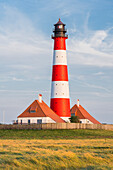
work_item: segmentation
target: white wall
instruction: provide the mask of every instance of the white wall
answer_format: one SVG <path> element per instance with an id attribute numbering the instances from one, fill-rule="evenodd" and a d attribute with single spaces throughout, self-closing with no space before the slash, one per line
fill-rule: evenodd
<path id="1" fill-rule="evenodd" d="M 30 120 L 31 125 L 32 123 L 36 123 L 37 125 L 37 120 L 40 119 L 42 119 L 42 123 L 57 123 L 49 117 L 21 117 L 23 118 L 18 118 L 18 122 L 20 125 L 22 119 L 22 124 L 28 124 L 28 120 Z"/>
<path id="2" fill-rule="evenodd" d="M 60 117 L 60 118 L 69 123 L 70 123 L 70 119 L 69 118 L 71 117 Z"/>
<path id="3" fill-rule="evenodd" d="M 80 119 L 81 123 L 93 124 L 90 120 L 86 119 Z"/>

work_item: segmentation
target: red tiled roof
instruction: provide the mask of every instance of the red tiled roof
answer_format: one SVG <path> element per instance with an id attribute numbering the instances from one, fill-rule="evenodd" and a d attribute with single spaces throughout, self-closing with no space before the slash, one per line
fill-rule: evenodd
<path id="1" fill-rule="evenodd" d="M 41 104 L 38 100 L 35 100 L 23 113 L 18 116 L 18 118 L 23 117 L 49 117 L 55 121 L 55 122 L 59 123 L 63 123 L 66 122 L 62 119 L 51 109 L 49 107 L 43 100 Z M 36 112 L 32 113 L 30 113 L 30 110 L 32 110 L 30 109 L 35 110 L 33 109 L 32 108 L 36 108 Z"/>
<path id="2" fill-rule="evenodd" d="M 37 106 L 36 105 L 32 105 L 34 106 L 31 106 L 30 110 L 35 110 L 36 111 L 37 110 Z"/>
<path id="3" fill-rule="evenodd" d="M 71 109 L 71 113 L 75 113 L 75 116 L 78 116 L 80 120 L 81 119 L 87 119 L 91 121 L 92 123 L 97 124 L 101 124 L 101 123 L 91 116 L 80 104 L 78 108 L 77 104 L 75 104 Z"/>

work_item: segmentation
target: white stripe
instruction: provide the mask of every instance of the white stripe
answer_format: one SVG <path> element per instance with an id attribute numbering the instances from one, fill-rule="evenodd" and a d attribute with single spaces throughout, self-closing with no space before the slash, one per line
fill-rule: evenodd
<path id="1" fill-rule="evenodd" d="M 53 59 L 53 65 L 67 65 L 67 59 L 66 54 L 66 50 L 54 50 Z"/>
<path id="2" fill-rule="evenodd" d="M 51 98 L 69 98 L 69 86 L 68 81 L 53 81 L 51 87 Z"/>

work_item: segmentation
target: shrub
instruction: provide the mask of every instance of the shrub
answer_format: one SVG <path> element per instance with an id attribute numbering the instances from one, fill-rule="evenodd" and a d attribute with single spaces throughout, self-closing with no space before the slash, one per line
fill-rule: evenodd
<path id="1" fill-rule="evenodd" d="M 80 123 L 80 121 L 78 117 L 79 116 L 71 116 L 70 121 L 72 123 Z"/>

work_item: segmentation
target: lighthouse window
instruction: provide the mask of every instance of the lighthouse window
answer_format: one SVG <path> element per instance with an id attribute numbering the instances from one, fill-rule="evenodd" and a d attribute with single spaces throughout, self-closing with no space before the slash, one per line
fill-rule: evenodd
<path id="1" fill-rule="evenodd" d="M 59 57 L 57 56 L 56 56 L 57 58 Z"/>
<path id="2" fill-rule="evenodd" d="M 56 83 L 56 85 L 57 85 L 57 84 Z"/>
<path id="3" fill-rule="evenodd" d="M 63 59 L 63 56 L 62 57 Z"/>
<path id="4" fill-rule="evenodd" d="M 57 96 L 57 93 L 56 94 Z"/>
<path id="5" fill-rule="evenodd" d="M 58 28 L 62 28 L 62 25 L 59 25 Z"/>
<path id="6" fill-rule="evenodd" d="M 64 93 L 63 94 L 64 96 Z"/>

